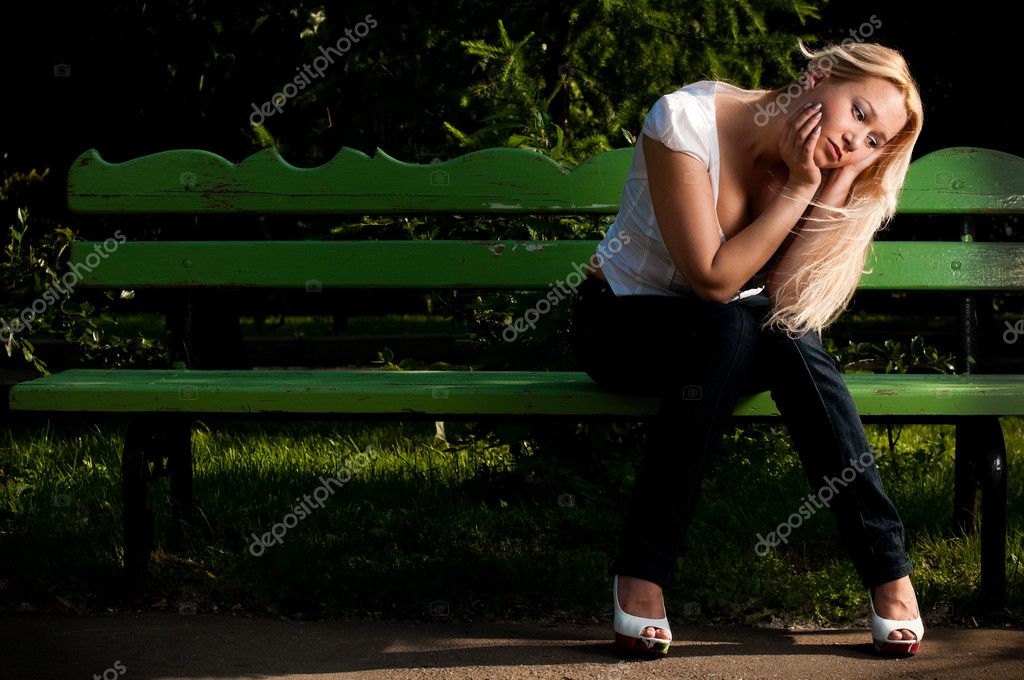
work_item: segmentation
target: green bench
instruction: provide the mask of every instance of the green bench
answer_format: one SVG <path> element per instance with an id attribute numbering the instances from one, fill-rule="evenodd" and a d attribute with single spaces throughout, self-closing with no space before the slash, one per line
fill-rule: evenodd
<path id="1" fill-rule="evenodd" d="M 123 415 L 131 418 L 122 458 L 125 567 L 133 584 L 145 573 L 154 530 L 145 487 L 156 474 L 170 476 L 172 537 L 190 520 L 192 501 L 191 424 L 196 417 L 388 417 L 446 419 L 549 417 L 643 419 L 656 414 L 658 399 L 608 394 L 581 372 L 527 371 L 205 370 L 195 368 L 159 370 L 74 369 L 17 384 L 10 392 L 11 410 L 63 414 Z M 379 152 L 372 158 L 347 148 L 326 165 L 308 170 L 291 167 L 273 150 L 260 151 L 237 165 L 206 151 L 172 150 L 112 165 L 92 149 L 80 155 L 69 172 L 68 199 L 72 212 L 125 217 L 146 214 L 353 214 L 416 213 L 517 215 L 562 214 L 614 215 L 633 152 L 630 147 L 597 155 L 567 174 L 541 154 L 523 150 L 487 149 L 438 164 L 416 165 L 396 161 Z M 971 372 L 977 352 L 976 295 L 991 291 L 1024 291 L 1024 243 L 975 243 L 971 215 L 1024 213 L 1024 159 L 989 150 L 961 147 L 934 152 L 913 162 L 900 202 L 900 214 L 962 215 L 961 241 L 877 242 L 858 290 L 947 291 L 959 314 L 960 351 L 958 374 L 844 374 L 864 421 L 956 423 L 955 518 L 960 528 L 973 529 L 977 488 L 981 488 L 982 591 L 991 603 L 1001 603 L 1005 587 L 1006 457 L 999 416 L 1024 416 L 1024 375 L 979 375 Z M 596 241 L 271 241 L 129 240 L 116 246 L 97 266 L 88 266 L 97 243 L 77 242 L 70 255 L 71 269 L 86 273 L 77 286 L 98 289 L 158 289 L 198 297 L 215 289 L 436 289 L 459 288 L 543 291 L 581 268 L 595 250 Z M 742 398 L 734 413 L 737 418 L 760 420 L 779 417 L 768 392 Z"/>

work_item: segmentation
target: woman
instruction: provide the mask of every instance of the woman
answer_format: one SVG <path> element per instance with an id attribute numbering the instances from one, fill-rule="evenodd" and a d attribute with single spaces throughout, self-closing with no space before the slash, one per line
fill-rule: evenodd
<path id="1" fill-rule="evenodd" d="M 669 585 L 706 468 L 741 394 L 771 390 L 813 488 L 844 473 L 852 481 L 839 487 L 829 507 L 837 516 L 840 538 L 870 596 L 874 648 L 884 654 L 917 653 L 923 635 L 900 518 L 883 490 L 856 407 L 831 357 L 822 349 L 820 333 L 842 312 L 856 290 L 874 234 L 892 218 L 923 118 L 919 92 L 900 53 L 881 45 L 848 41 L 813 52 L 800 45 L 812 68 L 798 80 L 776 90 L 747 91 L 719 81 L 699 81 L 659 99 L 645 119 L 616 219 L 592 259 L 574 304 L 571 333 L 574 351 L 582 367 L 597 383 L 620 393 L 661 395 L 660 406 L 636 480 L 619 555 L 612 568 L 616 643 L 626 649 L 667 654 L 671 636 L 661 592 Z M 649 358 L 657 360 L 658 375 L 650 375 Z"/>

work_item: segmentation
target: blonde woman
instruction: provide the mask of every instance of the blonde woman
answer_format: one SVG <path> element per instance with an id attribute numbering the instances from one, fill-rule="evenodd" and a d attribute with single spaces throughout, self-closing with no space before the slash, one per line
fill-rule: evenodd
<path id="1" fill-rule="evenodd" d="M 849 41 L 813 52 L 799 44 L 810 65 L 801 78 L 776 90 L 744 90 L 720 81 L 697 81 L 659 99 L 645 120 L 617 216 L 593 258 L 573 306 L 571 337 L 580 366 L 599 384 L 621 393 L 661 395 L 661 406 L 638 472 L 618 557 L 612 567 L 615 643 L 626 649 L 666 655 L 672 637 L 661 593 L 673 583 L 673 571 L 708 462 L 742 393 L 770 390 L 814 490 L 822 490 L 814 505 L 834 512 L 841 540 L 870 596 L 874 647 L 882 654 L 916 654 L 923 636 L 900 517 L 884 492 L 857 409 L 830 355 L 821 348 L 821 332 L 845 309 L 858 284 L 874 234 L 890 220 L 924 119 L 918 89 L 901 54 L 882 45 Z M 778 520 L 767 519 L 751 533 L 770 531 Z M 773 548 L 770 542 L 757 548 L 759 556 Z"/>

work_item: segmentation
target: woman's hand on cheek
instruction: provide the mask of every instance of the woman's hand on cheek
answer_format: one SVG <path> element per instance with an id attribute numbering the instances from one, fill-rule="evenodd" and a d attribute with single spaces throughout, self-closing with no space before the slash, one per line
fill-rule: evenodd
<path id="1" fill-rule="evenodd" d="M 880 146 L 873 149 L 871 152 L 860 159 L 848 165 L 843 166 L 837 170 L 846 175 L 852 179 L 860 175 L 863 170 L 878 160 L 881 156 L 884 147 Z"/>

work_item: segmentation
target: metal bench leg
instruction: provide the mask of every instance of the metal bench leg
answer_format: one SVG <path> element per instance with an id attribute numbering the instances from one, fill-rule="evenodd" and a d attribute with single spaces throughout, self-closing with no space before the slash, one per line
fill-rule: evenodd
<path id="1" fill-rule="evenodd" d="M 969 418 L 957 422 L 955 428 L 954 504 L 953 511 L 953 519 L 955 528 L 964 535 L 973 535 L 975 531 L 977 487 L 978 483 L 975 467 L 976 458 L 973 454 L 980 436 L 977 430 L 977 420 Z"/>
<path id="2" fill-rule="evenodd" d="M 161 453 L 167 457 L 170 481 L 171 521 L 167 536 L 169 548 L 178 549 L 182 546 L 186 528 L 191 525 L 193 504 L 193 463 L 191 443 L 191 425 L 188 421 L 170 422 L 160 430 L 164 443 Z"/>
<path id="3" fill-rule="evenodd" d="M 976 527 L 976 491 L 980 484 L 981 494 L 981 596 L 985 607 L 992 611 L 1002 610 L 1005 596 L 1005 575 L 1007 491 L 1007 464 L 1004 438 L 998 417 L 971 417 L 959 421 L 956 426 L 955 499 L 954 516 L 957 527 L 966 535 L 973 535 Z"/>
<path id="4" fill-rule="evenodd" d="M 128 596 L 140 595 L 147 571 L 149 556 L 153 546 L 154 524 L 153 513 L 147 508 L 147 484 L 150 477 L 146 453 L 152 438 L 150 424 L 144 419 L 133 419 L 126 432 L 122 457 L 123 529 L 124 563 Z"/>
<path id="5" fill-rule="evenodd" d="M 981 589 L 986 608 L 992 611 L 1000 610 L 1004 607 L 1006 582 L 1005 564 L 1007 520 L 1007 463 L 1004 437 L 998 417 L 979 418 L 979 439 L 976 451 L 975 467 L 981 487 L 982 522 L 981 531 Z"/>

